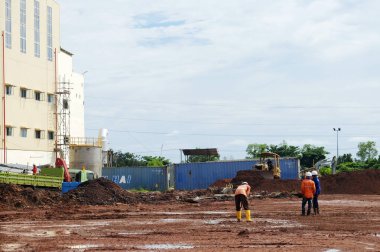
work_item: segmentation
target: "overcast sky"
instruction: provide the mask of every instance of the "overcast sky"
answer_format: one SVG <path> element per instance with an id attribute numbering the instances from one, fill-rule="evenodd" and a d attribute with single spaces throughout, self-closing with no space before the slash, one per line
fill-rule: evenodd
<path id="1" fill-rule="evenodd" d="M 245 157 L 245 149 L 249 143 L 280 144 L 283 140 L 292 145 L 312 144 L 326 147 L 332 157 L 336 152 L 336 134 L 333 127 L 342 127 L 339 137 L 339 153 L 356 153 L 358 141 L 377 141 L 380 150 L 380 69 L 380 0 L 331 0 L 319 1 L 303 0 L 119 0 L 97 1 L 83 0 L 58 1 L 61 7 L 61 47 L 74 53 L 74 71 L 79 72 L 89 71 L 85 75 L 85 124 L 87 137 L 97 136 L 98 128 L 109 128 L 110 148 L 145 155 L 162 155 L 177 163 L 180 158 L 179 148 L 218 148 L 222 158 L 240 159 Z"/>

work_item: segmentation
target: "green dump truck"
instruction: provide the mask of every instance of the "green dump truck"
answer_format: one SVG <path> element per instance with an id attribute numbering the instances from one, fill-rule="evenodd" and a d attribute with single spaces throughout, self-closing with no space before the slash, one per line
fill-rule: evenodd
<path id="1" fill-rule="evenodd" d="M 25 185 L 33 186 L 38 187 L 62 188 L 62 183 L 64 180 L 64 168 L 61 167 L 57 168 L 42 168 L 38 174 L 33 175 L 17 173 L 5 172 L 0 172 L 0 183 L 10 184 Z M 94 179 L 94 174 L 92 171 L 75 169 L 68 169 L 71 179 L 71 181 L 82 182 Z"/>

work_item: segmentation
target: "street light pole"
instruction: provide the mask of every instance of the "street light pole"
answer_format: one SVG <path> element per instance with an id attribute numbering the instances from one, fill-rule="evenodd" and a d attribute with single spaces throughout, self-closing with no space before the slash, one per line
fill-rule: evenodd
<path id="1" fill-rule="evenodd" d="M 341 128 L 334 128 L 332 129 L 336 132 L 337 136 L 337 151 L 335 164 L 333 168 L 333 174 L 337 173 L 336 172 L 336 166 L 338 165 L 339 151 L 339 147 L 338 149 L 339 143 L 339 131 L 341 131 Z"/>

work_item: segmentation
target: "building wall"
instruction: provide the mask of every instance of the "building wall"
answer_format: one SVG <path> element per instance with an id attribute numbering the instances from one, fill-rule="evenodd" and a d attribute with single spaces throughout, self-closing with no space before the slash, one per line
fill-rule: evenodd
<path id="1" fill-rule="evenodd" d="M 54 102 L 48 103 L 48 95 L 54 96 L 55 92 L 55 63 L 54 50 L 60 47 L 60 9 L 58 4 L 52 0 L 39 0 L 40 46 L 40 53 L 39 57 L 35 56 L 34 43 L 34 1 L 26 0 L 26 52 L 21 52 L 20 31 L 20 0 L 11 0 L 11 9 L 12 39 L 11 48 L 5 47 L 5 54 L 4 56 L 1 49 L 0 55 L 1 59 L 4 57 L 5 65 L 5 83 L 12 86 L 12 95 L 6 95 L 6 113 L 5 126 L 2 118 L 1 123 L 1 131 L 0 135 L 3 143 L 4 137 L 4 126 L 12 127 L 13 131 L 12 136 L 6 136 L 7 157 L 7 163 L 30 164 L 34 163 L 39 164 L 53 163 L 54 159 L 55 136 L 51 139 L 48 139 L 49 131 L 55 135 L 55 105 Z M 47 12 L 48 5 L 52 10 L 52 45 L 53 57 L 48 61 Z M 5 1 L 0 2 L 0 31 L 6 31 Z M 27 89 L 27 98 L 21 98 L 21 89 Z M 27 136 L 22 138 L 21 134 L 21 128 L 27 128 Z M 0 162 L 4 163 L 3 145 L 1 145 Z M 41 130 L 41 138 L 37 139 L 35 135 L 35 130 Z M 36 100 L 35 95 L 36 91 L 41 93 L 41 100 Z M 0 79 L 3 80 L 3 73 L 2 69 L 3 65 L 1 60 Z M 0 112 L 3 118 L 3 103 L 0 106 Z M 0 45 L 3 46 L 3 41 Z"/>
<path id="2" fill-rule="evenodd" d="M 59 54 L 58 60 L 59 70 L 59 83 L 69 83 L 70 91 L 70 105 L 69 103 L 70 111 L 70 136 L 77 138 L 85 138 L 84 113 L 84 78 L 83 74 L 73 72 L 73 59 L 72 55 L 62 49 Z"/>

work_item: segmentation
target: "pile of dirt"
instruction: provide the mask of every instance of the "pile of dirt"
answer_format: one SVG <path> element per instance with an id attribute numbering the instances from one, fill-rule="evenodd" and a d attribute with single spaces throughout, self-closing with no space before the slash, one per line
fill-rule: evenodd
<path id="1" fill-rule="evenodd" d="M 257 193 L 258 192 L 298 192 L 300 185 L 298 180 L 274 180 L 266 179 L 262 176 L 260 172 L 255 171 L 251 170 L 244 170 L 238 172 L 236 177 L 231 180 L 231 183 L 236 187 L 242 183 L 243 181 L 248 183 L 252 187 L 252 191 Z"/>
<path id="2" fill-rule="evenodd" d="M 327 194 L 380 194 L 380 170 L 362 170 L 360 171 L 345 173 L 339 173 L 335 175 L 324 176 L 320 178 L 321 183 L 322 193 Z M 299 192 L 300 190 L 301 180 L 272 180 L 264 179 L 258 172 L 251 170 L 246 170 L 244 171 L 239 171 L 236 177 L 231 180 L 231 183 L 236 187 L 244 181 L 249 183 L 253 189 L 251 190 L 254 192 Z"/>
<path id="3" fill-rule="evenodd" d="M 360 171 L 339 173 L 335 175 L 325 176 L 320 178 L 322 190 L 322 193 L 331 194 L 380 194 L 380 170 L 362 170 Z"/>
<path id="4" fill-rule="evenodd" d="M 220 179 L 222 180 L 218 180 L 211 185 L 210 187 L 215 187 L 219 188 L 229 186 L 227 185 L 231 184 L 232 179 Z"/>
<path id="5" fill-rule="evenodd" d="M 133 193 L 128 192 L 113 182 L 107 179 L 103 178 L 99 178 L 99 179 L 87 181 L 80 184 L 77 188 L 66 193 L 62 197 L 63 202 L 70 204 L 93 205 L 109 205 L 119 203 L 125 203 L 132 204 L 137 202 L 137 200 Z"/>
<path id="6" fill-rule="evenodd" d="M 125 190 L 113 182 L 104 178 L 88 181 L 81 184 L 77 188 L 66 193 L 62 194 L 60 190 L 52 189 L 46 189 L 27 187 L 16 185 L 0 184 L 0 209 L 38 207 L 51 206 L 51 207 L 64 205 L 68 206 L 81 205 L 113 205 L 119 203 L 127 204 L 148 203 L 171 202 L 169 201 L 183 202 L 187 202 L 191 199 L 203 196 L 208 196 L 212 195 L 211 191 L 207 190 L 184 191 L 154 192 L 142 193 L 130 192 Z"/>
<path id="7" fill-rule="evenodd" d="M 110 205 L 120 203 L 126 204 L 147 203 L 155 203 L 165 201 L 181 201 L 186 202 L 190 198 L 194 198 L 198 196 L 203 196 L 209 194 L 210 192 L 206 190 L 190 191 L 192 192 L 182 191 L 156 192 L 142 193 L 128 192 L 110 180 L 103 178 L 98 179 L 85 182 L 79 185 L 77 189 L 72 190 L 62 196 L 62 200 L 67 204 L 96 205 Z"/>
<path id="8" fill-rule="evenodd" d="M 55 203 L 58 198 L 59 200 L 61 193 L 59 190 L 45 189 L 35 189 L 31 187 L 24 187 L 16 185 L 8 184 L 0 184 L 0 206 L 5 207 L 23 208 L 34 207 L 49 206 Z"/>

